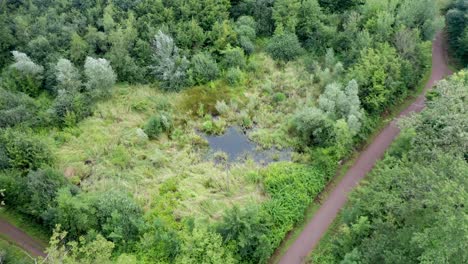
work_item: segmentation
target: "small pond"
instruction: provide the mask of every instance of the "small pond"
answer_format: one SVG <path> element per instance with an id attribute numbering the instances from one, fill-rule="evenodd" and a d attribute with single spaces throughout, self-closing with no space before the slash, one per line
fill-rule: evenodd
<path id="1" fill-rule="evenodd" d="M 210 154 L 213 154 L 217 152 L 223 152 L 227 154 L 227 161 L 230 163 L 237 162 L 241 162 L 251 157 L 255 162 L 265 165 L 273 162 L 282 161 L 291 161 L 291 150 L 289 149 L 280 150 L 276 149 L 262 149 L 255 143 L 249 140 L 246 134 L 242 132 L 242 130 L 236 127 L 228 127 L 223 135 L 218 136 L 202 135 L 208 141 L 210 148 Z"/>

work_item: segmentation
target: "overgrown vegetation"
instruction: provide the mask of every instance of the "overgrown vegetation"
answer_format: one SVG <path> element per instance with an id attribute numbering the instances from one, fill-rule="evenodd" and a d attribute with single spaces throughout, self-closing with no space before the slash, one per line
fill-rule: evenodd
<path id="1" fill-rule="evenodd" d="M 312 257 L 313 263 L 346 263 L 350 262 L 369 263 L 393 263 L 397 262 L 412 263 L 431 262 L 464 263 L 468 258 L 465 248 L 468 246 L 466 212 L 463 205 L 467 202 L 467 182 L 468 166 L 466 158 L 468 154 L 466 129 L 468 120 L 468 114 L 465 107 L 468 93 L 468 72 L 462 71 L 454 76 L 448 81 L 441 82 L 433 93 L 426 110 L 416 116 L 407 119 L 402 123 L 403 131 L 384 158 L 371 173 L 368 181 L 352 193 L 349 204 L 342 213 L 338 230 L 328 241 L 321 245 L 321 250 Z"/>
<path id="2" fill-rule="evenodd" d="M 23 2 L 5 1 L 0 3 L 0 187 L 5 192 L 5 204 L 27 216 L 53 234 L 47 262 L 82 263 L 230 263 L 265 263 L 293 225 L 302 219 L 306 207 L 334 174 L 339 163 L 374 129 L 378 119 L 385 110 L 401 101 L 416 85 L 430 63 L 430 42 L 443 25 L 436 2 L 428 0 L 360 1 L 276 0 L 204 1 L 167 0 L 119 1 L 32 1 Z M 264 148 L 294 149 L 293 161 L 264 166 L 249 159 L 245 162 L 229 164 L 206 158 L 207 143 L 199 133 L 220 134 L 229 126 L 238 126 L 247 132 L 248 137 Z"/>
<path id="3" fill-rule="evenodd" d="M 468 66 L 468 2 L 465 0 L 456 0 L 453 4 L 449 6 L 446 15 L 448 37 L 449 43 L 451 47 L 454 52 L 456 58 L 460 60 L 462 66 Z"/>

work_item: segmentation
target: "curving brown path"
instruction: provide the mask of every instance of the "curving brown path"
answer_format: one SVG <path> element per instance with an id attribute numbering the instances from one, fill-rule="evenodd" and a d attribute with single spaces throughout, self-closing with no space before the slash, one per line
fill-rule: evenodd
<path id="1" fill-rule="evenodd" d="M 31 256 L 36 257 L 40 256 L 45 257 L 44 248 L 41 244 L 27 234 L 23 231 L 0 217 L 0 232 L 1 236 L 6 237 L 10 241 L 14 243 L 21 248 L 30 254 Z"/>
<path id="2" fill-rule="evenodd" d="M 279 262 L 281 264 L 292 264 L 303 263 L 332 223 L 340 210 L 345 204 L 347 200 L 348 194 L 373 167 L 376 162 L 381 158 L 394 139 L 400 132 L 396 124 L 397 118 L 384 128 L 375 139 L 360 155 L 355 163 L 349 170 L 317 212 L 294 243 L 288 249 Z M 426 85 L 423 93 L 407 108 L 399 114 L 399 117 L 406 116 L 412 112 L 419 112 L 424 108 L 425 100 L 425 92 L 432 87 L 440 80 L 451 73 L 447 63 L 447 56 L 444 38 L 442 33 L 438 33 L 433 43 L 432 54 L 432 70 L 431 77 Z"/>

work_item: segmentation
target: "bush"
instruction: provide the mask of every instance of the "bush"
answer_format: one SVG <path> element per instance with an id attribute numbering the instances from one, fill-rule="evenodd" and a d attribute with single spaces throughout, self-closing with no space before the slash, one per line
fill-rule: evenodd
<path id="1" fill-rule="evenodd" d="M 193 81 L 197 84 L 203 84 L 216 79 L 219 74 L 219 70 L 217 64 L 209 54 L 205 53 L 200 53 L 195 55 L 192 59 L 191 66 L 191 77 Z"/>
<path id="2" fill-rule="evenodd" d="M 95 59 L 87 56 L 84 67 L 84 72 L 87 79 L 86 87 L 89 92 L 93 98 L 102 98 L 110 95 L 111 88 L 113 87 L 116 81 L 116 76 L 109 62 L 105 59 Z"/>
<path id="3" fill-rule="evenodd" d="M 31 133 L 17 130 L 7 129 L 0 134 L 0 148 L 6 155 L 8 162 L 7 167 L 21 170 L 25 172 L 32 170 L 38 169 L 43 166 L 52 164 L 52 155 L 47 145 L 38 138 L 31 135 Z"/>
<path id="4" fill-rule="evenodd" d="M 282 34 L 277 34 L 271 38 L 267 46 L 267 51 L 273 59 L 282 61 L 286 62 L 295 59 L 303 53 L 303 50 L 297 37 L 294 33 L 280 33 Z"/>
<path id="5" fill-rule="evenodd" d="M 237 67 L 241 69 L 245 68 L 246 64 L 246 62 L 244 52 L 241 48 L 238 47 L 234 48 L 229 47 L 229 48 L 223 51 L 222 54 L 223 54 L 222 65 L 225 69 L 230 68 L 235 68 Z"/>
<path id="6" fill-rule="evenodd" d="M 70 126 L 74 126 L 78 122 L 91 114 L 91 106 L 89 98 L 85 95 L 76 91 L 59 90 L 58 94 L 53 103 L 51 110 L 56 123 L 61 127 Z"/>
<path id="7" fill-rule="evenodd" d="M 226 73 L 226 80 L 231 86 L 235 86 L 239 84 L 243 81 L 243 72 L 238 68 L 230 68 Z"/>
<path id="8" fill-rule="evenodd" d="M 26 54 L 16 51 L 12 51 L 15 61 L 8 69 L 4 71 L 2 78 L 2 85 L 5 89 L 22 92 L 34 97 L 39 95 L 40 90 L 41 91 L 44 69 L 42 66 L 35 64 Z"/>
<path id="9" fill-rule="evenodd" d="M 334 132 L 334 128 L 333 121 L 327 117 L 327 116 L 322 110 L 314 108 L 305 108 L 296 113 L 292 121 L 292 127 L 293 131 L 297 134 L 305 145 L 310 146 L 324 146 L 328 145 L 333 142 Z"/>
<path id="10" fill-rule="evenodd" d="M 161 133 L 166 132 L 170 130 L 172 126 L 171 121 L 166 115 L 160 114 L 162 115 L 156 116 L 152 116 L 148 121 L 143 129 L 146 134 L 147 134 L 149 138 L 154 139 L 158 138 Z"/>
<path id="11" fill-rule="evenodd" d="M 69 60 L 61 58 L 55 66 L 55 74 L 57 83 L 56 92 L 60 90 L 71 91 L 80 91 L 82 84 L 80 79 L 80 75 L 78 71 Z"/>
<path id="12" fill-rule="evenodd" d="M 40 119 L 39 108 L 36 102 L 32 98 L 25 94 L 21 93 L 17 93 L 0 88 L 0 128 L 10 127 L 17 125 L 33 126 L 38 125 L 44 125 L 45 121 Z"/>
<path id="13" fill-rule="evenodd" d="M 66 184 L 66 181 L 63 174 L 50 168 L 42 169 L 34 171 L 30 171 L 27 177 L 27 192 L 29 195 L 30 201 L 27 205 L 27 213 L 39 218 L 39 217 L 46 218 L 47 210 L 54 207 L 53 203 L 56 196 L 57 191 Z"/>

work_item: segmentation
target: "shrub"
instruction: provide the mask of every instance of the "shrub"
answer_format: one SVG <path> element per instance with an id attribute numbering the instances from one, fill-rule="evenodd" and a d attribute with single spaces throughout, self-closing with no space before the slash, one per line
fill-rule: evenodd
<path id="1" fill-rule="evenodd" d="M 143 129 L 146 134 L 147 134 L 149 138 L 154 139 L 158 138 L 161 133 L 166 132 L 170 130 L 172 126 L 171 120 L 165 115 L 161 114 L 162 115 L 154 116 L 150 117 L 150 118 Z"/>
<path id="2" fill-rule="evenodd" d="M 322 110 L 314 108 L 304 108 L 296 113 L 292 121 L 292 128 L 297 135 L 299 136 L 303 143 L 309 146 L 324 146 L 328 145 L 333 142 L 334 128 L 332 120 L 328 118 L 326 114 Z"/>
<path id="3" fill-rule="evenodd" d="M 295 59 L 303 53 L 303 50 L 297 37 L 294 33 L 280 33 L 282 34 L 277 34 L 271 38 L 267 46 L 267 51 L 273 59 L 287 62 Z"/>
<path id="4" fill-rule="evenodd" d="M 286 95 L 283 93 L 279 92 L 275 94 L 274 93 L 273 100 L 276 104 L 277 103 L 281 102 L 285 100 L 286 100 Z"/>
<path id="5" fill-rule="evenodd" d="M 14 91 L 17 91 L 25 93 L 31 96 L 38 96 L 41 89 L 44 70 L 42 66 L 35 64 L 26 54 L 16 51 L 12 52 L 15 62 L 8 69 L 4 71 L 2 82 L 2 86 L 7 89 Z"/>
<path id="6" fill-rule="evenodd" d="M 37 137 L 33 137 L 30 132 L 8 129 L 0 134 L 0 149 L 3 149 L 4 155 L 6 154 L 8 161 L 8 168 L 18 169 L 24 171 L 34 170 L 46 165 L 52 165 L 52 156 L 50 151 L 45 143 Z"/>
<path id="7" fill-rule="evenodd" d="M 231 47 L 227 47 L 229 48 L 225 50 L 221 53 L 223 54 L 222 64 L 225 69 L 230 68 L 235 68 L 237 67 L 241 69 L 245 68 L 246 64 L 245 55 L 244 57 L 244 52 L 241 48 L 237 47 L 233 48 Z"/>
<path id="8" fill-rule="evenodd" d="M 30 171 L 27 177 L 27 192 L 30 198 L 30 201 L 27 205 L 27 213 L 39 218 L 39 217 L 46 218 L 47 210 L 54 207 L 53 203 L 56 196 L 56 192 L 67 183 L 63 174 L 50 168 L 45 169 L 41 169 L 34 171 Z"/>
<path id="9" fill-rule="evenodd" d="M 55 66 L 55 73 L 57 84 L 56 91 L 63 89 L 63 90 L 68 91 L 80 91 L 82 83 L 81 85 L 80 75 L 78 71 L 69 60 L 63 58 L 59 60 Z"/>
<path id="10" fill-rule="evenodd" d="M 230 68 L 226 73 L 226 80 L 230 86 L 235 86 L 239 84 L 243 81 L 243 72 L 238 68 Z"/>
<path id="11" fill-rule="evenodd" d="M 36 102 L 32 98 L 25 94 L 21 93 L 17 93 L 0 88 L 0 128 L 3 128 L 18 125 L 32 126 L 45 124 L 44 120 L 41 120 L 39 112 L 39 108 Z"/>
<path id="12" fill-rule="evenodd" d="M 200 53 L 195 55 L 192 59 L 191 66 L 191 76 L 193 81 L 197 84 L 203 84 L 216 79 L 219 74 L 219 70 L 217 64 L 209 54 L 205 53 Z"/>
<path id="13" fill-rule="evenodd" d="M 89 98 L 85 95 L 76 91 L 59 90 L 58 94 L 53 103 L 51 110 L 57 124 L 62 127 L 69 126 L 73 126 L 79 121 L 83 119 L 91 114 L 91 105 L 89 101 Z"/>
<path id="14" fill-rule="evenodd" d="M 89 92 L 93 98 L 102 98 L 110 95 L 111 88 L 112 88 L 116 81 L 116 76 L 109 62 L 105 59 L 95 59 L 87 56 L 84 67 L 84 72 L 87 79 L 86 87 Z"/>

